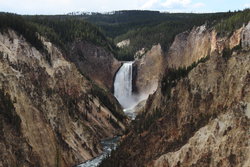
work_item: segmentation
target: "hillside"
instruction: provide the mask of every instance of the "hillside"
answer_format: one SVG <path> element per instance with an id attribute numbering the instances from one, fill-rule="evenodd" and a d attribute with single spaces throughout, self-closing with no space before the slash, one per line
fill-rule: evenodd
<path id="1" fill-rule="evenodd" d="M 107 138 L 122 134 L 127 123 L 127 119 L 116 99 L 106 90 L 97 85 L 94 80 L 88 78 L 82 74 L 75 64 L 68 60 L 65 51 L 57 45 L 52 43 L 47 39 L 40 35 L 36 25 L 24 19 L 20 16 L 9 14 L 0 14 L 1 27 L 0 38 L 0 129 L 0 143 L 1 147 L 0 154 L 0 166 L 71 166 L 75 165 L 99 155 L 102 151 L 101 140 Z M 111 54 L 108 59 L 114 59 Z M 99 47 L 95 45 L 91 47 Z"/>
<path id="2" fill-rule="evenodd" d="M 44 52 L 48 63 L 50 63 L 50 57 L 39 38 L 41 36 L 47 39 L 52 43 L 59 48 L 63 55 L 65 59 L 69 60 L 75 64 L 82 74 L 99 84 L 103 88 L 112 91 L 112 83 L 116 72 L 121 64 L 116 60 L 117 54 L 117 49 L 114 44 L 107 39 L 102 33 L 99 28 L 87 22 L 74 19 L 60 19 L 56 17 L 39 16 L 30 17 L 28 18 L 17 15 L 5 13 L 0 14 L 0 19 L 1 23 L 0 28 L 1 32 L 5 32 L 9 27 L 25 37 L 25 39 L 37 49 L 42 52 Z"/>
<path id="3" fill-rule="evenodd" d="M 130 39 L 130 46 L 127 48 L 133 53 L 143 48 L 150 49 L 154 45 L 160 44 L 165 52 L 166 52 L 173 41 L 175 35 L 184 31 L 189 30 L 193 28 L 193 26 L 199 26 L 205 23 L 212 27 L 216 22 L 221 20 L 221 19 L 229 17 L 232 13 L 225 13 L 203 14 L 183 14 L 165 14 L 166 16 L 162 21 L 155 25 L 145 24 L 141 26 L 131 28 L 131 29 L 124 34 L 119 35 L 115 39 L 115 43 L 126 39 Z"/>
<path id="4" fill-rule="evenodd" d="M 99 27 L 101 32 L 107 37 L 108 41 L 104 46 L 107 48 L 111 49 L 117 59 L 122 60 L 134 60 L 134 54 L 139 50 L 143 48 L 147 50 L 151 49 L 152 46 L 160 43 L 165 52 L 171 44 L 174 38 L 174 36 L 183 31 L 191 29 L 194 26 L 198 26 L 206 23 L 210 25 L 214 25 L 218 21 L 224 18 L 227 18 L 233 14 L 232 12 L 228 13 L 214 13 L 202 14 L 180 13 L 162 13 L 158 11 L 148 11 L 130 10 L 128 11 L 117 11 L 110 13 L 104 14 L 106 13 L 72 13 L 68 15 L 46 16 L 26 16 L 26 18 L 30 19 L 43 25 L 49 25 L 53 22 L 64 22 L 68 20 L 78 20 L 79 22 L 86 21 L 94 24 Z M 130 39 L 131 43 L 129 46 L 123 49 L 119 49 L 114 46 L 114 44 L 126 39 Z M 60 30 L 62 26 L 58 26 L 59 30 Z"/>
<path id="5" fill-rule="evenodd" d="M 106 14 L 94 13 L 90 15 L 85 14 L 73 16 L 78 18 L 82 18 L 97 25 L 102 28 L 103 32 L 108 36 L 114 39 L 115 44 L 116 43 L 130 38 L 130 45 L 119 52 L 121 57 L 128 60 L 132 60 L 135 53 L 139 50 L 143 48 L 149 50 L 154 45 L 160 44 L 163 50 L 166 52 L 173 41 L 175 35 L 184 31 L 189 30 L 195 26 L 199 26 L 205 23 L 210 26 L 215 25 L 219 20 L 227 18 L 234 13 L 214 13 L 202 14 L 180 13 L 163 13 L 156 11 L 118 11 L 111 14 Z"/>

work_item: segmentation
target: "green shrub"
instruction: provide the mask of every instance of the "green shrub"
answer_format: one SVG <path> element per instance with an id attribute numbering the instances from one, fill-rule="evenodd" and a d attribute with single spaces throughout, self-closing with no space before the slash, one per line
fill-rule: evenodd
<path id="1" fill-rule="evenodd" d="M 143 113 L 139 115 L 139 119 L 138 117 L 137 120 L 133 123 L 135 127 L 134 129 L 138 132 L 136 133 L 142 133 L 144 131 L 149 130 L 149 129 L 154 122 L 158 119 L 162 117 L 163 113 L 160 109 L 156 108 L 151 112 L 147 112 L 150 114 Z"/>
<path id="2" fill-rule="evenodd" d="M 125 115 L 121 112 L 119 112 L 115 104 L 111 101 L 110 97 L 108 97 L 108 92 L 106 92 L 106 91 L 95 84 L 93 82 L 93 86 L 91 90 L 91 94 L 99 99 L 103 105 L 107 107 L 111 112 L 118 120 L 123 121 L 125 117 Z"/>
<path id="3" fill-rule="evenodd" d="M 15 108 L 13 104 L 9 94 L 4 92 L 4 90 L 0 90 L 0 115 L 2 115 L 3 116 L 6 123 L 13 125 L 16 131 L 19 132 L 20 132 L 21 128 L 21 120 L 19 116 L 17 114 L 15 110 Z"/>
<path id="4" fill-rule="evenodd" d="M 108 119 L 110 123 L 113 127 L 118 128 L 116 129 L 120 128 L 119 124 L 116 122 L 118 121 L 116 121 L 110 116 L 109 115 Z"/>
<path id="5" fill-rule="evenodd" d="M 3 59 L 4 54 L 2 54 L 4 53 L 0 51 L 0 59 Z"/>
<path id="6" fill-rule="evenodd" d="M 222 53 L 222 57 L 227 60 L 228 59 L 230 58 L 232 54 L 232 50 L 228 48 L 224 48 L 226 49 L 223 49 Z"/>
<path id="7" fill-rule="evenodd" d="M 126 48 L 118 48 L 115 55 L 114 55 L 117 60 L 124 61 L 133 61 L 134 59 L 134 54 L 132 50 L 128 47 L 124 47 Z"/>
<path id="8" fill-rule="evenodd" d="M 29 42 L 36 48 L 41 51 L 43 51 L 45 50 L 43 45 L 41 41 L 38 37 L 37 33 L 38 31 L 36 27 L 32 24 L 24 19 L 20 16 L 15 14 L 5 13 L 0 13 L 0 31 L 3 32 L 10 28 L 14 30 L 18 33 L 20 34 Z"/>
<path id="9" fill-rule="evenodd" d="M 211 57 L 207 56 L 203 58 L 202 58 L 196 62 L 192 63 L 190 66 L 186 67 L 181 67 L 177 69 L 170 68 L 166 69 L 166 70 L 163 77 L 161 81 L 161 92 L 165 95 L 169 97 L 170 97 L 171 93 L 171 89 L 176 86 L 177 82 L 182 78 L 186 77 L 192 69 L 196 67 L 199 63 L 203 63 L 207 61 Z"/>
<path id="10" fill-rule="evenodd" d="M 227 60 L 231 57 L 233 52 L 236 51 L 238 51 L 242 49 L 241 44 L 240 42 L 240 44 L 231 49 L 229 48 L 224 48 L 222 52 L 222 57 L 226 60 Z"/>

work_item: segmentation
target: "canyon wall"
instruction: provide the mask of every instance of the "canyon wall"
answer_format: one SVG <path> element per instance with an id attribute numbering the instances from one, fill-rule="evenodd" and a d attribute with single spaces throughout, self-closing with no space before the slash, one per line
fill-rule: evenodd
<path id="1" fill-rule="evenodd" d="M 159 79 L 163 70 L 163 65 L 164 55 L 162 50 L 160 44 L 153 46 L 142 58 L 135 60 L 134 64 L 133 65 L 133 90 L 135 93 L 149 95 L 147 94 L 152 94 L 156 89 L 157 88 Z"/>
<path id="2" fill-rule="evenodd" d="M 228 48 L 231 49 L 239 45 L 241 41 L 243 28 L 240 29 L 236 31 L 229 37 L 222 37 L 218 36 L 215 30 L 211 28 L 207 28 L 206 24 L 198 27 L 194 27 L 191 31 L 188 31 L 178 34 L 175 38 L 171 46 L 167 52 L 163 54 L 160 44 L 152 46 L 151 50 L 147 51 L 140 59 L 136 59 L 133 65 L 134 70 L 133 77 L 133 91 L 139 94 L 143 93 L 147 94 L 151 94 L 157 89 L 159 79 L 161 78 L 164 72 L 165 68 L 172 68 L 187 67 L 201 59 L 206 57 L 210 55 L 215 52 L 222 53 L 224 48 Z M 248 29 L 246 27 L 243 29 Z M 242 45 L 247 45 L 246 43 Z"/>
<path id="3" fill-rule="evenodd" d="M 70 49 L 70 54 L 66 55 L 69 59 L 69 60 L 73 62 L 82 73 L 90 78 L 100 85 L 102 87 L 111 90 L 113 89 L 113 81 L 116 73 L 122 64 L 115 59 L 113 54 L 108 50 L 85 41 L 77 41 L 70 45 L 71 51 Z"/>
<path id="4" fill-rule="evenodd" d="M 243 30 L 243 28 L 241 28 L 237 30 L 230 36 L 221 36 L 217 35 L 217 33 L 215 29 L 211 28 L 207 28 L 206 24 L 198 27 L 194 27 L 190 32 L 188 31 L 182 33 L 177 35 L 168 52 L 166 56 L 166 58 L 165 62 L 169 68 L 187 67 L 190 66 L 193 62 L 197 62 L 200 59 L 210 55 L 214 52 L 222 53 L 223 49 L 227 48 L 231 49 L 240 44 L 241 36 Z M 247 29 L 247 27 L 244 28 L 245 29 Z"/>
<path id="5" fill-rule="evenodd" d="M 125 128 L 126 118 L 118 102 L 106 97 L 106 91 L 100 88 L 87 79 L 82 75 L 74 64 L 66 60 L 60 50 L 48 41 L 42 39 L 46 50 L 38 50 L 26 41 L 22 36 L 11 30 L 9 30 L 4 33 L 0 33 L 0 128 L 0 166 L 32 166 L 36 167 L 43 166 L 56 166 L 69 167 L 92 158 L 100 154 L 102 150 L 99 140 L 121 134 Z"/>

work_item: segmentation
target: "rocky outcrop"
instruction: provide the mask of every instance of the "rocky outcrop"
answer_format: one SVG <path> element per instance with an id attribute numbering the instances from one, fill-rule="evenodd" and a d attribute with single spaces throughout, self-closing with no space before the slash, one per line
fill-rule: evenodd
<path id="1" fill-rule="evenodd" d="M 0 33 L 0 135 L 0 166 L 58 166 L 67 167 L 72 166 L 96 156 L 101 153 L 102 149 L 100 143 L 101 139 L 114 136 L 122 133 L 126 119 L 119 105 L 115 105 L 116 102 L 106 98 L 105 91 L 93 84 L 80 74 L 76 66 L 65 59 L 60 50 L 48 41 L 44 40 L 43 42 L 48 51 L 40 51 L 31 46 L 24 38 L 18 35 L 13 31 L 10 30 L 5 33 Z"/>
<path id="2" fill-rule="evenodd" d="M 164 59 L 162 50 L 160 44 L 153 46 L 151 50 L 146 53 L 141 59 L 138 59 L 134 62 L 133 67 L 133 90 L 135 93 L 142 94 L 149 94 L 153 93 L 156 89 L 158 85 L 158 81 L 163 70 L 163 59 Z"/>
<path id="3" fill-rule="evenodd" d="M 158 82 L 164 72 L 164 68 L 172 68 L 187 67 L 203 58 L 207 57 L 215 52 L 222 53 L 224 49 L 232 49 L 238 46 L 242 43 L 243 48 L 248 44 L 243 44 L 248 42 L 248 27 L 250 24 L 246 25 L 232 33 L 232 35 L 228 37 L 224 37 L 217 35 L 216 31 L 212 28 L 208 29 L 206 25 L 203 25 L 199 27 L 194 27 L 190 32 L 188 31 L 182 33 L 176 36 L 174 41 L 169 50 L 165 55 L 162 50 L 160 45 L 153 46 L 151 50 L 145 53 L 145 49 L 143 49 L 137 53 L 141 52 L 144 54 L 141 58 L 137 58 L 133 66 L 133 90 L 135 93 L 142 94 L 146 95 L 151 94 L 155 91 L 158 85 Z"/>
<path id="4" fill-rule="evenodd" d="M 113 86 L 113 82 L 115 75 L 117 71 L 120 67 L 121 63 L 116 60 L 111 52 L 101 47 L 96 46 L 88 42 L 84 41 L 79 41 L 72 44 L 71 45 L 71 50 L 69 55 L 67 55 L 70 61 L 72 61 L 82 73 L 86 76 L 90 78 L 100 85 L 100 86 L 104 88 L 109 88 L 107 89 L 112 90 Z"/>
<path id="5" fill-rule="evenodd" d="M 212 31 L 207 30 L 205 25 L 199 27 L 195 27 L 189 32 L 187 31 L 176 36 L 174 41 L 169 50 L 167 55 L 166 62 L 170 68 L 171 67 L 177 68 L 181 66 L 188 66 L 190 65 L 201 58 L 206 56 L 210 54 L 211 48 L 211 42 L 214 37 L 215 33 Z"/>
<path id="6" fill-rule="evenodd" d="M 126 47 L 130 45 L 130 39 L 125 39 L 127 40 L 124 40 L 120 42 L 117 43 L 117 47 L 122 48 Z"/>
<path id="7" fill-rule="evenodd" d="M 245 49 L 246 50 L 250 48 L 250 23 L 248 24 L 247 25 L 247 26 L 243 28 L 241 35 L 241 36 L 242 42 L 241 40 L 242 44 L 243 49 Z"/>
<path id="8" fill-rule="evenodd" d="M 139 59 L 144 55 L 145 55 L 146 51 L 145 47 L 144 49 L 143 47 L 142 49 L 137 51 L 134 56 L 134 57 L 136 60 Z"/>
<path id="9" fill-rule="evenodd" d="M 119 167 L 128 166 L 132 167 L 145 166 L 170 167 L 175 166 L 248 166 L 250 159 L 249 139 L 250 123 L 249 115 L 250 93 L 250 52 L 245 45 L 240 45 L 236 50 L 234 46 L 240 41 L 247 43 L 245 39 L 237 39 L 244 34 L 248 34 L 247 26 L 237 31 L 230 37 L 218 37 L 214 35 L 215 31 L 208 32 L 204 32 L 201 28 L 195 29 L 197 32 L 208 33 L 207 37 L 195 37 L 195 35 L 184 33 L 185 37 L 191 37 L 200 38 L 201 42 L 197 39 L 197 45 L 192 42 L 196 40 L 181 41 L 179 49 L 173 50 L 173 46 L 178 47 L 177 43 L 173 44 L 168 56 L 170 66 L 174 67 L 187 66 L 200 59 L 198 52 L 204 56 L 208 54 L 210 58 L 200 63 L 189 72 L 185 71 L 178 71 L 170 77 L 176 78 L 176 74 L 184 76 L 178 81 L 173 80 L 168 82 L 172 87 L 167 90 L 161 84 L 153 95 L 149 96 L 144 110 L 138 116 L 131 129 L 124 138 L 118 149 L 112 154 L 111 158 L 103 162 L 102 166 L 114 166 Z M 228 53 L 223 51 L 225 48 L 230 49 L 229 44 L 231 40 L 232 48 Z M 199 49 L 198 44 L 205 48 L 205 52 Z M 205 43 L 209 44 L 211 41 L 211 45 L 207 48 Z M 168 71 L 163 75 L 171 75 Z M 192 57 L 192 61 L 189 61 L 190 56 Z M 216 38 L 216 43 L 212 42 Z M 191 48 L 195 50 L 188 50 Z"/>
<path id="10" fill-rule="evenodd" d="M 250 121 L 247 112 L 250 99 L 250 81 L 249 79 L 250 75 L 249 70 L 250 52 L 244 53 L 237 53 L 235 52 L 231 58 L 225 62 L 225 59 L 219 56 L 215 55 L 206 64 L 201 64 L 190 73 L 187 79 L 182 80 L 172 92 L 173 96 L 177 92 L 181 91 L 178 97 L 175 97 L 179 106 L 176 113 L 178 116 L 176 124 L 179 128 L 176 129 L 177 137 L 182 131 L 180 125 L 190 133 L 194 133 L 191 135 L 185 135 L 181 137 L 188 138 L 184 144 L 182 144 L 174 149 L 169 149 L 166 154 L 162 155 L 153 162 L 149 166 L 165 167 L 178 165 L 181 166 L 247 166 L 250 160 L 249 153 L 250 152 L 249 145 L 250 137 L 249 139 Z M 176 135 L 171 135 L 171 140 L 169 141 L 177 140 Z M 192 100 L 184 100 L 185 98 L 180 96 L 192 97 Z M 182 89 L 179 84 L 185 85 L 186 89 Z M 194 95 L 186 95 L 185 92 L 189 92 Z M 194 90 L 193 84 L 196 85 Z"/>
<path id="11" fill-rule="evenodd" d="M 175 39 L 168 52 L 165 61 L 168 67 L 175 68 L 182 67 L 186 67 L 190 66 L 193 62 L 197 62 L 200 59 L 212 54 L 212 53 L 216 51 L 222 53 L 225 48 L 232 49 L 242 43 L 242 47 L 246 47 L 249 46 L 249 33 L 248 35 L 249 30 L 250 22 L 248 25 L 241 28 L 237 30 L 230 36 L 219 36 L 216 31 L 212 28 L 208 29 L 206 25 L 198 27 L 194 27 L 190 32 L 187 31 L 176 36 Z"/>

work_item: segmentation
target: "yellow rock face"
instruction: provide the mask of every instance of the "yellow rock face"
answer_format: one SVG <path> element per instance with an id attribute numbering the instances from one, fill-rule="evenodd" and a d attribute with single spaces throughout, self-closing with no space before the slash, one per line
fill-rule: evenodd
<path id="1" fill-rule="evenodd" d="M 160 44 L 153 46 L 151 50 L 150 50 L 140 59 L 136 60 L 134 64 L 133 63 L 134 68 L 136 71 L 136 75 L 133 79 L 135 80 L 134 84 L 136 88 L 135 88 L 137 93 L 140 94 L 150 94 L 154 92 L 156 90 L 160 76 L 163 71 L 163 64 L 164 56 Z"/>

